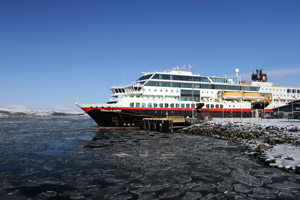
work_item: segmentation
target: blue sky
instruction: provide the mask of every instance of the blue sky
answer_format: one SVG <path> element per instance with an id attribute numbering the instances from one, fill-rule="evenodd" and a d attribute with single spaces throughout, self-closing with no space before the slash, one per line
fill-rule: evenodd
<path id="1" fill-rule="evenodd" d="M 103 103 L 109 100 L 111 94 L 110 87 L 114 85 L 126 85 L 139 78 L 142 72 L 171 69 L 177 65 L 193 65 L 192 71 L 197 74 L 221 76 L 233 74 L 235 68 L 239 68 L 241 74 L 247 74 L 261 68 L 269 73 L 269 80 L 277 84 L 299 86 L 300 64 L 300 1 L 296 0 L 194 0 L 119 0 L 96 1 L 70 0 L 0 0 L 0 108 L 9 105 L 22 105 L 35 109 L 55 109 L 78 110 L 74 104 L 78 94 L 80 103 Z"/>

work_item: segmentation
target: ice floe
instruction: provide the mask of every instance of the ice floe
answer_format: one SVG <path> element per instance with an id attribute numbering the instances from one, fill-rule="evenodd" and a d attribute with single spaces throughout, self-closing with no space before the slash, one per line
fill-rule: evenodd
<path id="1" fill-rule="evenodd" d="M 289 121 L 288 119 L 219 119 L 215 120 L 193 125 L 182 130 L 181 132 L 195 134 L 208 135 L 217 138 L 231 140 L 245 144 L 250 150 L 248 153 L 259 157 L 270 166 L 300 173 L 300 121 L 298 120 Z"/>

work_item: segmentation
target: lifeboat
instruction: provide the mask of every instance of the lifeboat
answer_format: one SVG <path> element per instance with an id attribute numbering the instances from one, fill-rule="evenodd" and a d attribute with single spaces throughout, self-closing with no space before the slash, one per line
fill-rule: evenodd
<path id="1" fill-rule="evenodd" d="M 260 94 L 259 93 L 255 93 L 248 92 L 244 93 L 243 94 L 243 98 L 242 96 L 243 100 L 248 101 L 254 101 L 260 98 Z"/>
<path id="2" fill-rule="evenodd" d="M 262 101 L 272 101 L 272 97 L 270 96 L 266 96 L 268 97 L 260 97 L 259 99 Z"/>
<path id="3" fill-rule="evenodd" d="M 226 91 L 222 93 L 222 95 L 223 99 L 230 100 L 237 100 L 242 98 L 242 93 L 240 92 L 228 91 Z"/>

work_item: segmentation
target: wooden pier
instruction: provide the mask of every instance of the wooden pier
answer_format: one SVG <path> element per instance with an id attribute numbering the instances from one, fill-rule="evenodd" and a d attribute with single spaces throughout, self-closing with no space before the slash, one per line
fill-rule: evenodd
<path id="1" fill-rule="evenodd" d="M 197 120 L 195 119 L 179 117 L 168 117 L 166 118 L 144 118 L 142 124 L 141 128 L 144 130 L 155 131 L 167 133 L 174 133 L 174 130 L 186 127 L 187 126 L 194 123 Z"/>

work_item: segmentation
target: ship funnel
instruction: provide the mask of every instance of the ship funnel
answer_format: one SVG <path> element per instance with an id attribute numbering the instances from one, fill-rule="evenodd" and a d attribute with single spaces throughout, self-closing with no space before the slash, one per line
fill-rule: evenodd
<path id="1" fill-rule="evenodd" d="M 265 82 L 267 82 L 267 74 L 263 72 L 262 68 L 261 70 L 256 70 L 256 73 L 252 73 L 252 81 Z"/>

